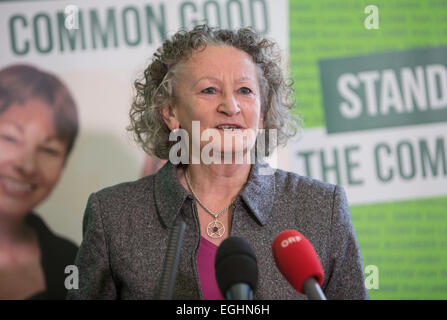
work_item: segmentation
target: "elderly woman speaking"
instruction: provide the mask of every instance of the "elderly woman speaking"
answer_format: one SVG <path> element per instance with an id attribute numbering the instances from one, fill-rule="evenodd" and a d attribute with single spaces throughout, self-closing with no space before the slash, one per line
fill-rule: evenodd
<path id="1" fill-rule="evenodd" d="M 135 83 L 136 95 L 130 113 L 131 129 L 146 152 L 168 161 L 156 174 L 108 188 L 91 195 L 85 212 L 83 229 L 84 237 L 77 258 L 80 279 L 79 289 L 69 291 L 69 299 L 153 299 L 156 294 L 168 241 L 169 230 L 174 220 L 179 216 L 187 223 L 174 291 L 174 299 L 223 299 L 215 280 L 214 259 L 219 244 L 229 236 L 243 237 L 252 247 L 258 260 L 259 280 L 254 299 L 306 299 L 288 284 L 276 267 L 271 250 L 273 239 L 285 229 L 298 229 L 313 244 L 323 266 L 325 278 L 322 288 L 328 299 L 361 299 L 369 297 L 364 285 L 361 256 L 343 188 L 280 170 L 269 170 L 259 153 L 267 154 L 296 133 L 297 122 L 291 118 L 289 111 L 294 106 L 293 91 L 281 68 L 280 53 L 275 43 L 246 28 L 235 31 L 214 29 L 202 24 L 189 31 L 179 31 L 159 48 L 144 73 L 144 79 Z M 269 143 L 257 144 L 263 130 Z"/>

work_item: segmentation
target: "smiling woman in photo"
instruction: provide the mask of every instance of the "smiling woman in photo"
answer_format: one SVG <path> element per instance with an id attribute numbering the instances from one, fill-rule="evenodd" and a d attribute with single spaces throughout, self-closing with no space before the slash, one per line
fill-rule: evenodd
<path id="1" fill-rule="evenodd" d="M 78 118 L 75 103 L 67 88 L 56 76 L 27 65 L 14 65 L 0 71 L 0 293 L 0 299 L 64 299 L 66 294 L 64 283 L 66 265 L 73 264 L 77 249 L 75 244 L 54 234 L 33 210 L 50 195 L 59 180 L 73 146 L 78 130 Z"/>

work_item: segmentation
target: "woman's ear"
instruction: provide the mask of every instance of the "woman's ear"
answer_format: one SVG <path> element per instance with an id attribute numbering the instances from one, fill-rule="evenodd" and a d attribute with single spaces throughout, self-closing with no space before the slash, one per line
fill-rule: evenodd
<path id="1" fill-rule="evenodd" d="M 162 107 L 160 111 L 160 113 L 164 121 L 170 130 L 171 131 L 180 127 L 180 124 L 177 118 L 176 109 L 169 105 L 165 105 L 167 106 Z"/>

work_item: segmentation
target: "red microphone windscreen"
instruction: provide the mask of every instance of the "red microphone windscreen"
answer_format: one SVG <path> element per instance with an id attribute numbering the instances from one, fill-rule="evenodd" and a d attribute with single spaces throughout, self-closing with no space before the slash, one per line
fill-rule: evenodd
<path id="1" fill-rule="evenodd" d="M 290 284 L 298 291 L 304 294 L 303 287 L 306 280 L 311 277 L 314 277 L 321 287 L 324 280 L 324 272 L 320 261 L 312 245 L 302 234 L 295 230 L 286 230 L 278 235 L 273 242 L 272 246 L 273 254 L 277 267 Z"/>

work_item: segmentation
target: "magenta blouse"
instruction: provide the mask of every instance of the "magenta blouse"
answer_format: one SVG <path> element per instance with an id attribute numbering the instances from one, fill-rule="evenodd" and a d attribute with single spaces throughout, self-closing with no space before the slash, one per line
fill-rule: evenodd
<path id="1" fill-rule="evenodd" d="M 218 287 L 215 275 L 215 270 L 214 263 L 215 257 L 218 247 L 214 244 L 203 237 L 202 236 L 198 253 L 198 271 L 204 300 L 225 300 Z"/>

